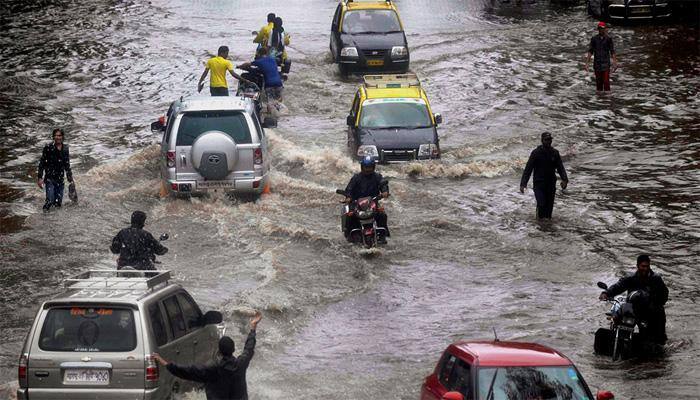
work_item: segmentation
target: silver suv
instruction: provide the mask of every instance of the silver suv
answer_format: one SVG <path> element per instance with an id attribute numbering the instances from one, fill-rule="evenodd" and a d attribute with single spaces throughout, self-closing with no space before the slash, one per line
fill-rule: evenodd
<path id="1" fill-rule="evenodd" d="M 27 336 L 20 356 L 18 369 L 19 387 L 17 394 L 19 400 L 97 399 L 132 400 L 170 399 L 172 393 L 188 387 L 186 382 L 180 381 L 165 370 L 160 370 L 151 353 L 158 353 L 178 364 L 200 364 L 212 360 L 218 348 L 218 341 L 224 330 L 221 313 L 212 310 L 203 315 L 195 301 L 180 285 L 169 283 L 170 271 L 133 271 L 97 270 L 88 271 L 66 281 L 66 291 L 42 305 Z"/>
<path id="2" fill-rule="evenodd" d="M 161 146 L 161 178 L 171 194 L 181 195 L 202 194 L 215 190 L 244 194 L 260 195 L 269 182 L 270 158 L 268 154 L 267 140 L 255 109 L 254 101 L 249 98 L 232 96 L 212 97 L 198 97 L 181 98 L 171 104 L 166 116 L 151 124 L 152 131 L 163 131 Z"/>

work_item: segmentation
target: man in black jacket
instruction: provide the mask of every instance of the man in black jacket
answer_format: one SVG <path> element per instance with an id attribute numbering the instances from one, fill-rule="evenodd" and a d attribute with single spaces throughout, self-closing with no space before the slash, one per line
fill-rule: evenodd
<path id="1" fill-rule="evenodd" d="M 643 300 L 643 304 L 633 304 L 635 314 L 639 319 L 648 321 L 647 333 L 652 341 L 663 344 L 667 341 L 665 330 L 666 318 L 664 306 L 668 299 L 669 290 L 660 275 L 651 270 L 650 265 L 650 257 L 647 255 L 640 255 L 637 259 L 637 271 L 632 275 L 622 278 L 617 282 L 601 293 L 599 299 L 605 301 L 618 295 L 626 291 L 642 291 L 647 292 L 639 298 Z"/>
<path id="2" fill-rule="evenodd" d="M 204 383 L 207 400 L 248 400 L 246 377 L 246 371 L 253 356 L 256 342 L 256 328 L 262 317 L 261 312 L 257 312 L 250 322 L 250 330 L 242 352 L 237 358 L 232 355 L 235 349 L 234 341 L 226 335 L 219 340 L 219 354 L 221 358 L 217 362 L 203 366 L 180 366 L 165 360 L 157 354 L 153 356 L 161 365 L 165 366 L 170 373 L 179 378 Z"/>
<path id="3" fill-rule="evenodd" d="M 372 157 L 368 155 L 361 160 L 361 172 L 353 176 L 345 189 L 346 197 L 345 202 L 350 203 L 360 198 L 381 196 L 383 198 L 387 198 L 389 194 L 388 184 L 383 179 L 382 175 L 376 172 L 376 163 Z M 377 212 L 375 215 L 377 225 L 386 229 L 386 236 L 390 236 L 388 226 L 387 215 L 383 212 Z M 347 217 L 345 220 L 344 233 L 349 241 L 349 234 L 356 220 Z M 383 243 L 387 242 L 385 237 L 378 237 L 378 242 Z"/>
<path id="4" fill-rule="evenodd" d="M 155 255 L 164 255 L 168 250 L 147 231 L 143 229 L 146 219 L 146 214 L 141 211 L 133 211 L 131 218 L 131 227 L 122 229 L 113 239 L 110 249 L 113 254 L 120 254 L 117 261 L 118 269 L 129 266 L 139 270 L 155 270 L 153 263 L 155 259 Z"/>
<path id="5" fill-rule="evenodd" d="M 568 178 L 559 153 L 556 149 L 552 147 L 552 135 L 548 132 L 544 132 L 541 136 L 542 144 L 532 151 L 522 175 L 520 186 L 520 192 L 524 193 L 531 174 L 534 172 L 533 181 L 533 189 L 537 203 L 537 217 L 551 219 L 553 209 L 556 190 L 556 176 L 555 172 L 558 172 L 562 180 L 560 188 L 565 189 L 568 184 Z"/>
<path id="6" fill-rule="evenodd" d="M 69 182 L 73 182 L 68 145 L 63 143 L 64 135 L 61 129 L 53 129 L 52 137 L 54 142 L 45 145 L 43 149 L 41 158 L 38 167 L 38 186 L 46 189 L 46 201 L 43 207 L 44 211 L 49 211 L 51 207 L 61 207 L 64 189 L 64 172 Z"/>

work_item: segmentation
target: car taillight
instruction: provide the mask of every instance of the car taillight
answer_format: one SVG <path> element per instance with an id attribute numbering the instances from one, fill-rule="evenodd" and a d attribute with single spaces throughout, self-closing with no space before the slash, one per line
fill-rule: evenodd
<path id="1" fill-rule="evenodd" d="M 175 167 L 175 151 L 168 151 L 167 154 L 167 165 L 170 169 L 171 168 Z"/>
<path id="2" fill-rule="evenodd" d="M 28 362 L 28 355 L 29 354 L 25 353 L 20 356 L 18 364 L 18 377 L 19 383 L 21 387 L 26 387 L 27 372 Z"/>
<path id="3" fill-rule="evenodd" d="M 263 162 L 263 156 L 262 149 L 260 148 L 256 148 L 254 151 L 254 163 L 257 164 L 262 164 Z"/>
<path id="4" fill-rule="evenodd" d="M 159 368 L 157 363 L 152 355 L 147 355 L 145 358 L 145 380 L 151 382 L 158 381 L 159 377 Z"/>
<path id="5" fill-rule="evenodd" d="M 178 191 L 178 184 L 176 183 L 172 183 L 171 185 L 171 189 L 174 191 Z"/>

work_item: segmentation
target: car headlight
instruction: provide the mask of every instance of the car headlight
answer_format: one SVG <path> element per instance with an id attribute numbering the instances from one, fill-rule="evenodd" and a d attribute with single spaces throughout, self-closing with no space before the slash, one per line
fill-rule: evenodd
<path id="1" fill-rule="evenodd" d="M 358 57 L 358 53 L 356 47 L 345 47 L 341 49 L 340 56 L 343 57 Z"/>
<path id="2" fill-rule="evenodd" d="M 358 146 L 357 155 L 361 157 L 369 155 L 373 157 L 378 157 L 379 155 L 377 148 L 375 145 L 360 145 L 362 146 Z"/>
<path id="3" fill-rule="evenodd" d="M 392 58 L 396 58 L 403 57 L 407 56 L 408 52 L 406 47 L 404 46 L 394 46 L 392 47 L 391 56 Z"/>
<path id="4" fill-rule="evenodd" d="M 418 153 L 418 157 L 421 158 L 425 158 L 436 157 L 439 153 L 439 151 L 437 145 L 433 144 L 422 144 L 419 146 Z"/>

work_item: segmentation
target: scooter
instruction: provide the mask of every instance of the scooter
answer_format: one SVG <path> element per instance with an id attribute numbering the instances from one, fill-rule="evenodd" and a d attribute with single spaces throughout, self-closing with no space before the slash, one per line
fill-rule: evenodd
<path id="1" fill-rule="evenodd" d="M 629 300 L 635 296 L 642 296 L 646 292 L 638 291 L 633 291 L 628 293 L 628 297 L 618 296 L 613 299 L 608 299 L 607 302 L 611 304 L 610 310 L 606 314 L 607 318 L 610 322 L 609 328 L 600 328 L 595 332 L 594 348 L 595 352 L 602 355 L 611 356 L 613 361 L 628 358 L 635 354 L 641 340 L 640 330 L 645 330 L 648 322 L 640 320 L 635 314 L 633 304 Z M 604 282 L 598 282 L 597 286 L 606 291 L 608 287 Z"/>
<path id="2" fill-rule="evenodd" d="M 255 111 L 264 128 L 273 128 L 277 126 L 277 118 L 272 115 L 268 111 L 269 100 L 265 91 L 265 81 L 263 75 L 256 67 L 252 66 L 248 68 L 241 68 L 246 71 L 240 75 L 249 82 L 242 81 L 238 81 L 237 96 L 251 98 L 255 105 Z M 283 80 L 287 77 L 283 75 Z"/>
<path id="3" fill-rule="evenodd" d="M 375 197 L 366 197 L 358 199 L 348 204 L 344 204 L 341 209 L 341 226 L 348 241 L 355 243 L 361 243 L 368 249 L 377 246 L 379 238 L 386 238 L 387 233 L 386 229 L 377 225 L 376 218 L 376 213 L 385 211 L 379 204 L 380 196 Z M 336 193 L 347 197 L 346 191 L 337 188 Z M 347 224 L 348 219 L 357 219 L 358 224 Z M 351 226 L 350 232 L 346 232 L 346 226 Z M 360 227 L 352 227 L 358 225 Z"/>
<path id="4" fill-rule="evenodd" d="M 121 271 L 138 271 L 140 270 L 131 266 L 125 266 L 120 268 L 117 260 L 117 269 Z M 156 255 L 155 254 L 151 254 L 151 259 L 152 267 L 156 264 L 161 264 L 161 262 L 156 259 Z M 169 235 L 168 233 L 164 233 L 160 235 L 159 240 L 161 242 L 165 241 L 169 239 Z M 149 268 L 152 269 L 157 269 L 155 268 Z M 128 275 L 123 275 L 126 276 Z"/>

